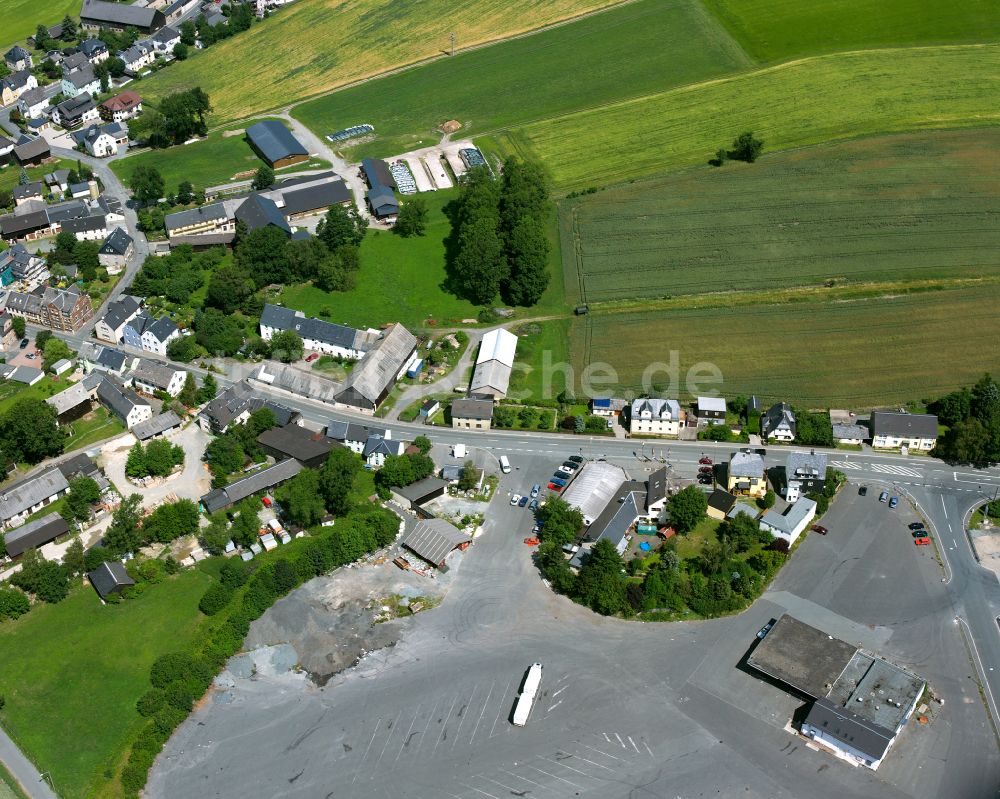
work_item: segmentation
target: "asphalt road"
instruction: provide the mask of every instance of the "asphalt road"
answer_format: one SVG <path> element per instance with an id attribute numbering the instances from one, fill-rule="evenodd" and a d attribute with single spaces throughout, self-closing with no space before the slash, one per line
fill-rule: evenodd
<path id="1" fill-rule="evenodd" d="M 932 549 L 915 547 L 903 523 L 916 516 L 904 503 L 892 513 L 871 494 L 862 500 L 850 489 L 836 501 L 827 518 L 830 536 L 808 538 L 765 596 L 740 616 L 703 622 L 646 624 L 602 618 L 548 591 L 521 540 L 531 526 L 530 514 L 508 504 L 509 492 L 522 493 L 550 473 L 556 454 L 525 454 L 511 461 L 521 467 L 503 478 L 482 535 L 464 557 L 450 594 L 439 608 L 422 616 L 394 649 L 373 655 L 320 690 L 266 678 L 241 682 L 232 703 L 209 703 L 182 725 L 153 769 L 147 796 L 400 797 L 582 797 L 701 796 L 792 797 L 832 797 L 950 797 L 964 799 L 994 796 L 1000 780 L 1000 757 L 951 613 L 952 605 Z M 878 652 L 926 677 L 945 700 L 928 726 L 910 725 L 878 773 L 848 766 L 805 745 L 782 729 L 801 702 L 738 667 L 763 623 L 785 611 Z M 537 660 L 545 665 L 541 694 L 523 730 L 508 723 L 517 688 L 529 664 Z M 639 478 L 654 466 L 628 456 L 621 460 Z"/>

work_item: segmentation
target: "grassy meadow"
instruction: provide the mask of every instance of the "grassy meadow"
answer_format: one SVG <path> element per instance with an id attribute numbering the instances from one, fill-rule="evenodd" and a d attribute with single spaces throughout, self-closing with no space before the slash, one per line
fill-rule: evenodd
<path id="1" fill-rule="evenodd" d="M 1000 248 L 1000 158 L 1000 127 L 860 139 L 770 155 L 751 165 L 732 163 L 720 169 L 707 167 L 629 184 L 561 203 L 569 301 L 597 302 L 725 291 L 750 291 L 849 281 L 960 278 L 996 273 Z"/>
<path id="2" fill-rule="evenodd" d="M 424 65 L 301 104 L 292 114 L 320 136 L 362 121 L 375 125 L 376 141 L 352 149 L 352 156 L 399 153 L 437 140 L 434 128 L 452 117 L 464 125 L 460 135 L 504 128 L 731 73 L 751 66 L 741 49 L 697 0 L 641 0 L 568 24 Z"/>
<path id="3" fill-rule="evenodd" d="M 707 162 L 719 147 L 728 146 L 738 133 L 750 129 L 765 141 L 765 153 L 789 148 L 882 133 L 997 124 L 1000 118 L 994 98 L 1000 96 L 1000 44 L 867 51 L 823 56 L 689 86 L 528 125 L 503 138 L 507 148 L 547 164 L 559 190 L 608 185 Z"/>
<path id="4" fill-rule="evenodd" d="M 421 3 L 387 3 L 371 0 L 344 3 L 339 0 L 298 0 L 246 32 L 211 47 L 143 81 L 142 95 L 154 99 L 198 84 L 211 96 L 216 124 L 252 116 L 399 67 L 444 54 L 449 49 L 451 32 L 456 33 L 456 47 L 461 49 L 524 32 L 613 4 L 608 0 L 429 0 Z"/>
<path id="5" fill-rule="evenodd" d="M 140 166 L 151 166 L 156 168 L 164 179 L 167 193 L 176 191 L 179 183 L 187 179 L 197 189 L 252 177 L 254 171 L 265 164 L 256 154 L 247 142 L 241 128 L 237 127 L 222 131 L 213 131 L 205 139 L 160 150 L 146 150 L 124 159 L 110 161 L 110 167 L 127 187 L 133 171 Z M 308 169 L 326 168 L 330 166 L 326 160 L 314 158 L 310 162 L 295 165 L 276 172 L 278 178 L 287 173 Z"/>
<path id="6" fill-rule="evenodd" d="M 571 361 L 577 369 L 594 362 L 607 362 L 617 370 L 619 390 L 642 391 L 642 373 L 650 363 L 667 361 L 671 349 L 679 352 L 681 386 L 669 387 L 665 376 L 658 379 L 655 390 L 686 398 L 689 393 L 684 384 L 688 369 L 698 363 L 716 364 L 725 379 L 719 388 L 724 395 L 756 394 L 766 401 L 786 400 L 806 405 L 860 408 L 936 396 L 976 380 L 985 372 L 1000 370 L 1000 316 L 994 311 L 1000 299 L 1000 281 L 986 280 L 950 290 L 945 283 L 914 292 L 891 289 L 858 297 L 840 296 L 835 290 L 802 297 L 800 301 L 774 305 L 771 297 L 696 307 L 635 308 L 612 313 L 592 313 L 573 322 L 570 337 Z"/>
<path id="7" fill-rule="evenodd" d="M 35 0 L 0 0 L 0 19 L 2 23 L 0 30 L 0 52 L 5 52 L 16 43 L 26 46 L 25 39 L 34 34 L 39 23 L 50 27 L 62 21 L 65 15 L 78 16 L 81 4 L 76 0 L 48 0 L 43 4 Z"/>
<path id="8" fill-rule="evenodd" d="M 142 595 L 117 605 L 103 606 L 90 586 L 79 586 L 61 604 L 37 604 L 26 617 L 0 625 L 0 691 L 7 701 L 0 715 L 3 726 L 40 770 L 49 771 L 60 795 L 69 799 L 108 795 L 105 769 L 116 769 L 128 731 L 140 718 L 134 703 L 148 689 L 149 668 L 157 656 L 189 645 L 203 620 L 196 606 L 211 577 L 193 568 L 148 588 Z"/>
<path id="9" fill-rule="evenodd" d="M 994 0 L 968 0 L 955 4 L 942 4 L 932 0 L 842 0 L 704 0 L 705 4 L 725 25 L 751 56 L 761 61 L 769 62 L 822 53 L 876 47 L 996 41 L 1000 36 L 1000 15 Z"/>

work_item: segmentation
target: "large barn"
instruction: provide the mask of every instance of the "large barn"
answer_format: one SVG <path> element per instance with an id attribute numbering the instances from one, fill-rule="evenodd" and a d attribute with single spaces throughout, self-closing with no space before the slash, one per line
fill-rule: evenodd
<path id="1" fill-rule="evenodd" d="M 274 120 L 265 120 L 249 126 L 246 131 L 247 140 L 256 153 L 273 168 L 277 169 L 309 160 L 309 154 L 306 149 L 281 122 Z"/>

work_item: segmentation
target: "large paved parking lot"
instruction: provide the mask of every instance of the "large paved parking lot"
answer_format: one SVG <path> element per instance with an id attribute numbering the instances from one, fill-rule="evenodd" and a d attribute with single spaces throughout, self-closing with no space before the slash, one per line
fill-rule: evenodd
<path id="1" fill-rule="evenodd" d="M 157 797 L 439 797 L 493 799 L 512 796 L 557 797 L 942 797 L 970 799 L 996 795 L 1000 762 L 932 549 L 915 547 L 904 523 L 916 518 L 905 502 L 894 512 L 877 502 L 877 490 L 862 499 L 848 486 L 824 520 L 829 536 L 809 536 L 766 595 L 741 616 L 704 622 L 645 624 L 601 618 L 547 591 L 521 541 L 532 523 L 527 511 L 509 507 L 507 493 L 524 491 L 550 473 L 551 457 L 539 455 L 503 479 L 482 535 L 464 557 L 452 589 L 439 609 L 422 615 L 395 648 L 372 655 L 322 688 L 286 679 L 243 680 L 224 702 L 209 702 L 183 725 L 154 769 L 146 795 Z M 934 710 L 931 725 L 908 728 L 878 773 L 855 768 L 818 751 L 783 729 L 800 702 L 740 668 L 761 625 L 787 611 L 844 639 L 871 648 L 926 677 L 947 704 Z M 541 696 L 525 728 L 508 723 L 517 687 L 528 665 L 537 660 L 545 665 Z M 643 466 L 626 464 L 639 476 Z"/>

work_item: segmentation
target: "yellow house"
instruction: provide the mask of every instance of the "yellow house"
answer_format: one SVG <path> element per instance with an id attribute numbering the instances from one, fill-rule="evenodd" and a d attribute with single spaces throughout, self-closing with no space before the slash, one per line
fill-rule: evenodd
<path id="1" fill-rule="evenodd" d="M 763 460 L 761 456 L 747 449 L 732 454 L 729 462 L 727 488 L 731 494 L 756 498 L 760 498 L 764 496 L 767 490 L 767 484 Z"/>

